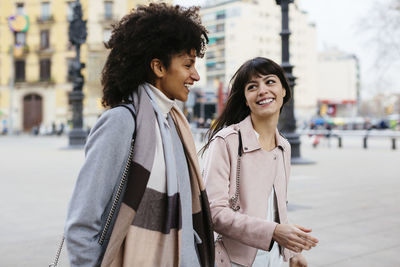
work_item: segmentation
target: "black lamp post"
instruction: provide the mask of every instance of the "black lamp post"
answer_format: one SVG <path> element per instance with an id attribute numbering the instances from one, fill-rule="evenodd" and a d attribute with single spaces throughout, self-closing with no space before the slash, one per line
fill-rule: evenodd
<path id="1" fill-rule="evenodd" d="M 87 36 L 86 21 L 82 21 L 82 8 L 79 0 L 77 0 L 74 6 L 73 11 L 73 19 L 70 23 L 69 28 L 69 40 L 71 44 L 75 46 L 76 50 L 76 57 L 70 71 L 73 75 L 73 91 L 69 93 L 69 102 L 72 106 L 73 117 L 72 119 L 73 127 L 69 134 L 69 146 L 81 146 L 85 145 L 87 133 L 83 129 L 83 116 L 82 114 L 83 104 L 82 104 L 84 96 L 82 90 L 84 83 L 84 78 L 81 72 L 82 68 L 84 68 L 84 64 L 80 62 L 80 47 L 85 41 Z"/>
<path id="2" fill-rule="evenodd" d="M 279 123 L 279 127 L 284 135 L 288 140 L 291 145 L 291 160 L 292 164 L 308 164 L 313 162 L 301 158 L 300 153 L 300 143 L 301 145 L 299 134 L 296 133 L 296 120 L 294 114 L 294 89 L 296 76 L 295 78 L 292 73 L 293 65 L 290 64 L 289 59 L 289 37 L 291 33 L 289 29 L 289 19 L 288 15 L 289 11 L 289 4 L 294 2 L 294 0 L 276 0 L 276 3 L 281 6 L 282 20 L 282 30 L 280 34 L 282 41 L 282 65 L 281 65 L 284 70 L 290 86 L 292 90 L 292 97 L 288 103 L 284 107 L 280 116 Z"/>

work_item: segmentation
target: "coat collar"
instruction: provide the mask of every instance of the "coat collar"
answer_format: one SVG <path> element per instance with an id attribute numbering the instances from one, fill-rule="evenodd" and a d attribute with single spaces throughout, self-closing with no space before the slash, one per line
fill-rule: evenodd
<path id="1" fill-rule="evenodd" d="M 254 130 L 251 119 L 250 115 L 243 120 L 238 124 L 238 126 L 241 132 L 242 143 L 243 145 L 243 150 L 245 153 L 260 149 L 262 149 L 259 143 Z M 277 129 L 276 128 L 276 133 L 277 146 L 281 148 L 284 152 L 287 148 L 287 145 L 286 147 L 284 136 L 283 138 Z"/>

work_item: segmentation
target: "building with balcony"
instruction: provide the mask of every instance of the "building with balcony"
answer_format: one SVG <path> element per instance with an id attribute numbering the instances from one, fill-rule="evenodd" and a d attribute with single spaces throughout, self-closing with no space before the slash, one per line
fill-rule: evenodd
<path id="1" fill-rule="evenodd" d="M 270 58 L 279 64 L 281 63 L 281 10 L 274 0 L 263 1 L 251 0 L 209 0 L 201 10 L 202 20 L 209 31 L 209 45 L 204 59 L 199 60 L 198 67 L 201 78 L 199 85 L 207 91 L 216 92 L 220 82 L 223 82 L 225 92 L 228 91 L 229 81 L 239 66 L 247 60 L 259 56 Z M 308 118 L 317 112 L 317 90 L 316 81 L 317 59 L 317 42 L 315 25 L 308 22 L 308 14 L 299 9 L 296 0 L 290 7 L 290 19 L 289 26 L 291 31 L 290 42 L 290 61 L 294 68 L 293 72 L 296 77 L 295 98 L 296 117 Z"/>
<path id="2" fill-rule="evenodd" d="M 16 131 L 29 131 L 34 127 L 40 125 L 50 127 L 53 123 L 57 125 L 68 124 L 72 116 L 68 98 L 68 94 L 72 89 L 72 81 L 69 70 L 76 55 L 74 47 L 69 43 L 68 28 L 72 18 L 75 1 L 69 0 L 13 0 L 0 2 L 0 121 L 9 128 L 12 121 L 12 128 Z M 117 21 L 139 4 L 145 4 L 149 2 L 144 0 L 81 0 L 83 19 L 87 21 L 87 28 L 88 34 L 86 43 L 81 46 L 81 61 L 86 64 L 83 73 L 85 84 L 83 90 L 85 96 L 83 105 L 84 127 L 91 127 L 103 110 L 101 103 L 102 90 L 100 82 L 101 71 L 107 56 L 107 51 L 104 47 L 103 42 L 109 40 L 111 33 L 111 24 Z"/>

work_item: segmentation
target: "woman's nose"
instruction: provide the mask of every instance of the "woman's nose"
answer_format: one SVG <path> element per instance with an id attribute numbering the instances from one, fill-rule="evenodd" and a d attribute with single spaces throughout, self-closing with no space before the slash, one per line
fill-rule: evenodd
<path id="1" fill-rule="evenodd" d="M 259 87 L 258 93 L 259 95 L 263 95 L 268 93 L 268 89 L 266 85 L 265 84 L 261 84 Z"/>
<path id="2" fill-rule="evenodd" d="M 200 77 L 198 73 L 196 68 L 193 68 L 193 73 L 192 71 L 191 78 L 195 81 L 199 81 L 200 79 Z"/>

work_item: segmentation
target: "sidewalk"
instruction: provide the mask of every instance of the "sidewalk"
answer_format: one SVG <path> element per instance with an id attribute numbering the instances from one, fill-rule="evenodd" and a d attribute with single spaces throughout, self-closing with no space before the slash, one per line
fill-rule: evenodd
<path id="1" fill-rule="evenodd" d="M 333 139 L 330 149 L 323 142 L 314 150 L 306 139 L 302 145 L 302 156 L 317 163 L 313 165 L 293 166 L 289 192 L 289 221 L 313 228 L 313 234 L 321 240 L 318 247 L 305 254 L 309 262 L 309 266 L 341 266 L 391 267 L 400 266 L 400 259 L 397 255 L 400 249 L 400 150 L 391 151 L 389 141 L 378 140 L 369 142 L 369 150 L 362 149 L 362 140 L 345 140 L 342 149 L 338 149 L 336 143 Z M 72 150 L 66 149 L 68 141 L 67 137 L 8 137 L 0 136 L 0 194 L 2 198 L 0 205 L 2 212 L 0 224 L 0 266 L 11 267 L 16 266 L 47 266 L 53 260 L 63 229 L 67 204 L 77 175 L 84 158 L 83 150 Z M 65 249 L 62 251 L 60 266 L 68 266 Z"/>

